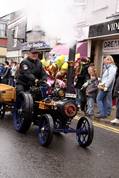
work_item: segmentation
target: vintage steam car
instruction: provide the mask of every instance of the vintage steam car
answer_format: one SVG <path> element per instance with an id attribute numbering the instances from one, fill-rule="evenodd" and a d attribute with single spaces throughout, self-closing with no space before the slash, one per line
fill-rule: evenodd
<path id="1" fill-rule="evenodd" d="M 60 133 L 76 133 L 76 138 L 80 146 L 85 147 L 89 146 L 92 142 L 93 138 L 93 126 L 92 122 L 89 117 L 84 116 L 80 117 L 79 115 L 76 117 L 79 117 L 78 122 L 76 128 L 72 128 L 71 126 L 71 122 L 73 118 L 77 115 L 77 107 L 74 96 L 72 93 L 66 93 L 63 89 L 58 87 L 59 86 L 50 87 L 45 83 L 41 81 L 40 81 L 36 85 L 31 87 L 29 91 L 25 92 L 21 92 L 16 98 L 15 92 L 8 92 L 9 90 L 5 89 L 0 86 L 0 115 L 3 116 L 5 111 L 5 107 L 6 103 L 8 105 L 12 103 L 12 107 L 14 126 L 17 131 L 21 133 L 26 133 L 29 129 L 32 123 L 37 126 L 38 126 L 38 135 L 39 143 L 43 146 L 48 146 L 51 142 L 53 138 L 53 134 Z M 7 102 L 5 99 L 7 97 L 12 99 Z M 25 46 L 24 51 L 26 50 L 27 52 L 27 48 Z M 14 97 L 12 97 L 13 93 L 14 93 Z"/>

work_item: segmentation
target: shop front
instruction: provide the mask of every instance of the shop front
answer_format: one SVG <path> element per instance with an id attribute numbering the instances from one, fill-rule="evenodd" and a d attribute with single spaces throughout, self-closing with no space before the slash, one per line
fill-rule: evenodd
<path id="1" fill-rule="evenodd" d="M 112 39 L 110 40 L 105 40 L 103 43 L 103 56 L 110 55 L 112 55 L 113 59 L 114 59 L 115 63 L 119 69 L 119 39 Z"/>
<path id="2" fill-rule="evenodd" d="M 115 63 L 119 69 L 119 19 L 115 19 L 117 20 L 110 21 L 103 23 L 90 26 L 89 31 L 89 38 L 91 41 L 92 46 L 91 47 L 91 55 L 93 56 L 94 60 L 96 66 L 98 66 L 97 68 L 99 75 L 100 73 L 102 68 L 102 64 L 104 56 L 111 55 L 114 59 Z"/>

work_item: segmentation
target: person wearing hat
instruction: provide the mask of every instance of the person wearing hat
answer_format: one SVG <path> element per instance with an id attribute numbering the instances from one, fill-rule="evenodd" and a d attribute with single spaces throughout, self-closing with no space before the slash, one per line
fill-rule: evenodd
<path id="1" fill-rule="evenodd" d="M 19 69 L 16 80 L 16 89 L 17 93 L 21 92 L 22 91 L 28 91 L 30 87 L 31 86 L 32 86 L 39 80 L 41 80 L 45 82 L 47 81 L 47 75 L 42 66 L 42 64 L 38 58 L 38 55 L 39 51 L 35 48 L 30 48 L 29 50 L 26 58 L 22 60 L 22 62 L 20 64 Z"/>
<path id="2" fill-rule="evenodd" d="M 76 74 L 75 81 L 75 85 L 77 97 L 76 98 L 76 102 L 78 106 L 78 108 L 80 108 L 82 112 L 83 110 L 85 113 L 86 104 L 87 103 L 86 99 L 86 95 L 85 91 L 86 92 L 85 88 L 82 89 L 83 84 L 89 79 L 88 67 L 89 67 L 90 60 L 87 59 L 89 58 L 85 58 L 84 57 L 77 59 L 76 64 L 76 69 L 75 69 L 76 71 L 75 76 Z"/>

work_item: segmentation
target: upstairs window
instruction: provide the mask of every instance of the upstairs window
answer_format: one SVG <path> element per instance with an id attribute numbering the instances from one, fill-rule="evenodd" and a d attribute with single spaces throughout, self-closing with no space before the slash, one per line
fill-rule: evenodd
<path id="1" fill-rule="evenodd" d="M 116 3 L 116 13 L 119 13 L 119 0 L 117 0 Z"/>
<path id="2" fill-rule="evenodd" d="M 86 5 L 87 4 L 87 0 L 74 0 L 75 5 L 82 6 L 82 5 Z"/>
<path id="3" fill-rule="evenodd" d="M 6 24 L 1 23 L 0 26 L 0 38 L 5 38 L 6 36 Z"/>
<path id="4" fill-rule="evenodd" d="M 86 18 L 86 10 L 87 4 L 87 0 L 74 0 L 75 13 L 78 20 L 78 22 L 84 22 Z"/>
<path id="5" fill-rule="evenodd" d="M 104 0 L 100 2 L 99 0 L 93 0 L 93 7 L 94 11 L 95 11 L 107 8 L 108 7 L 108 3 L 107 0 Z"/>

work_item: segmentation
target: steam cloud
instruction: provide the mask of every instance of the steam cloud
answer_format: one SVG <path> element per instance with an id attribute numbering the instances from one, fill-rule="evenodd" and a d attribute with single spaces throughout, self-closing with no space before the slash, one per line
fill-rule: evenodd
<path id="1" fill-rule="evenodd" d="M 40 25 L 42 30 L 45 31 L 46 35 L 52 38 L 55 38 L 62 39 L 60 40 L 70 46 L 73 45 L 76 40 L 77 33 L 76 31 L 77 15 L 75 9 L 74 0 L 29 0 L 28 3 L 26 10 L 27 12 L 28 19 L 30 19 L 30 22 L 32 26 L 33 27 L 37 25 Z"/>

